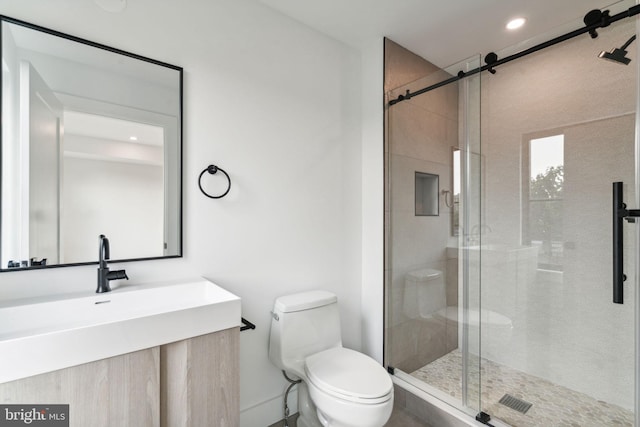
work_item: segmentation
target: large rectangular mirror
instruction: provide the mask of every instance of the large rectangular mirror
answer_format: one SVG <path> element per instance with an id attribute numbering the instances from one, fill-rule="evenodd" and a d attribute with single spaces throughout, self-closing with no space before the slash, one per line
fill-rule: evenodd
<path id="1" fill-rule="evenodd" d="M 146 58 L 6 17 L 0 16 L 2 69 L 1 128 L 2 145 L 1 164 L 0 271 L 9 271 L 47 266 L 75 265 L 96 262 L 98 255 L 98 235 L 105 234 L 110 240 L 112 261 L 124 261 L 182 256 L 181 198 L 182 68 Z"/>

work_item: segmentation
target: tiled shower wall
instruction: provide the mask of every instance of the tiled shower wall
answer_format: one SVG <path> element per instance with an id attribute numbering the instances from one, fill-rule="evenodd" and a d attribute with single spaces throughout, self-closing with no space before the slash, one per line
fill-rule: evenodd
<path id="1" fill-rule="evenodd" d="M 410 373 L 457 347 L 457 324 L 440 316 L 425 318 L 410 318 L 404 310 L 405 278 L 408 272 L 424 268 L 442 270 L 447 289 L 447 306 L 457 306 L 457 259 L 448 255 L 456 252 L 446 248 L 456 246 L 457 238 L 452 236 L 451 208 L 446 205 L 442 190 L 452 191 L 452 153 L 458 142 L 458 85 L 449 85 L 388 108 L 386 117 L 385 160 L 385 186 L 386 302 L 387 306 L 385 359 L 389 365 Z M 387 39 L 385 43 L 385 92 L 389 100 L 409 89 L 413 91 L 451 77 L 434 65 Z M 439 175 L 439 212 L 437 216 L 416 216 L 415 211 L 415 172 Z"/>

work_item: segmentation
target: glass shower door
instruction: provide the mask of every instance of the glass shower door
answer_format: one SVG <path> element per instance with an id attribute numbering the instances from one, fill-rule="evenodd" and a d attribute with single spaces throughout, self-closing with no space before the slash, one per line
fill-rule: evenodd
<path id="1" fill-rule="evenodd" d="M 602 61 L 597 54 L 625 44 L 636 32 L 636 20 L 626 20 L 598 31 L 599 36 L 592 40 L 587 34 L 504 65 L 482 80 L 482 135 L 483 173 L 482 241 L 479 247 L 481 267 L 481 410 L 514 426 L 565 425 L 595 426 L 612 425 L 634 425 L 636 399 L 635 380 L 637 321 L 637 225 L 622 222 L 620 231 L 624 241 L 624 304 L 613 304 L 613 183 L 617 181 L 628 209 L 637 208 L 637 139 L 638 57 L 636 48 L 629 48 L 630 65 Z"/>
<path id="2" fill-rule="evenodd" d="M 386 291 L 386 311 L 385 362 L 403 380 L 474 416 L 480 409 L 480 336 L 479 310 L 480 302 L 480 271 L 479 252 L 468 253 L 465 242 L 475 239 L 479 245 L 481 183 L 479 179 L 482 160 L 480 149 L 480 73 L 388 107 L 386 116 L 387 124 L 385 177 L 386 183 L 385 213 L 387 218 L 385 287 Z M 480 58 L 476 57 L 445 70 L 429 65 L 420 64 L 431 70 L 426 77 L 387 92 L 387 101 L 455 76 L 459 70 L 468 71 L 480 67 Z"/>

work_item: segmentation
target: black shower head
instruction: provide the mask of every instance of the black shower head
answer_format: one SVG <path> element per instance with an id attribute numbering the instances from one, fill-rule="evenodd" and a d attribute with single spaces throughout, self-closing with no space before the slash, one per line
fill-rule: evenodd
<path id="1" fill-rule="evenodd" d="M 615 48 L 610 52 L 603 51 L 599 54 L 599 58 L 605 59 L 627 65 L 631 62 L 631 59 L 626 57 L 627 52 L 626 49 L 636 38 L 636 35 L 634 35 L 620 48 Z"/>
<path id="2" fill-rule="evenodd" d="M 627 51 L 618 48 L 614 48 L 611 52 L 602 51 L 598 56 L 600 58 L 628 65 L 630 62 L 632 60 L 626 57 Z"/>

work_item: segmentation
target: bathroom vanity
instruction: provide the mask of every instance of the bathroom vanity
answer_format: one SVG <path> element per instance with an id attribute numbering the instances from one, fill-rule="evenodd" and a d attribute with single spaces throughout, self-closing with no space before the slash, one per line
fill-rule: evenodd
<path id="1" fill-rule="evenodd" d="M 69 404 L 70 426 L 160 426 L 239 425 L 239 351 L 240 299 L 203 278 L 194 280 L 135 286 L 105 294 L 0 306 L 0 398 L 0 404 Z M 34 312 L 47 313 L 31 319 L 31 324 L 15 321 Z"/>

